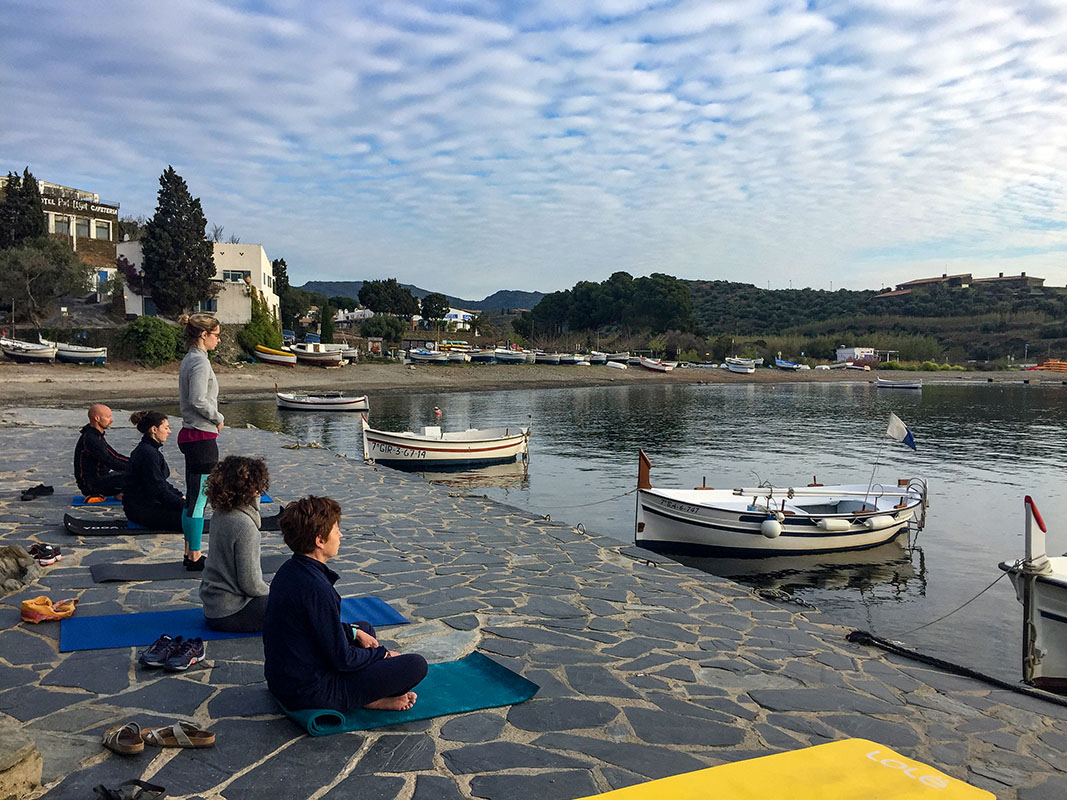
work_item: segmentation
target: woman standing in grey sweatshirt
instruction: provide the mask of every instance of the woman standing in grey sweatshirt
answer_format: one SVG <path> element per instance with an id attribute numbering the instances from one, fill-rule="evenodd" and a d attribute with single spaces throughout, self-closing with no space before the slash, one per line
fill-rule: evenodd
<path id="1" fill-rule="evenodd" d="M 219 458 L 217 439 L 223 427 L 224 417 L 218 409 L 218 383 L 210 363 L 209 354 L 219 344 L 222 326 L 214 316 L 202 312 L 180 318 L 185 325 L 184 332 L 189 351 L 182 362 L 179 377 L 180 408 L 184 424 L 178 436 L 179 449 L 185 457 L 186 469 L 186 506 L 182 516 L 182 528 L 185 539 L 185 555 L 183 562 L 187 570 L 196 571 L 205 569 L 201 551 L 206 499 L 203 486 Z"/>
<path id="2" fill-rule="evenodd" d="M 259 499 L 268 488 L 269 476 L 264 459 L 239 456 L 228 456 L 220 462 L 207 480 L 206 493 L 214 509 L 211 527 L 212 546 L 210 563 L 204 569 L 200 592 L 207 624 L 211 629 L 229 632 L 254 632 L 262 630 L 269 588 L 262 577 Z"/>

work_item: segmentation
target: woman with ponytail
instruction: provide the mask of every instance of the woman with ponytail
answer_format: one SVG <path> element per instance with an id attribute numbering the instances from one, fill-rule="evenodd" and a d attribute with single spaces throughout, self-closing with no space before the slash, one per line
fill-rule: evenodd
<path id="1" fill-rule="evenodd" d="M 183 562 L 188 571 L 202 571 L 205 563 L 201 551 L 206 499 L 205 484 L 219 457 L 217 439 L 223 427 L 224 418 L 218 409 L 218 382 L 211 366 L 208 354 L 219 344 L 222 326 L 214 316 L 203 313 L 182 316 L 179 321 L 185 325 L 184 332 L 189 351 L 181 363 L 179 379 L 180 405 L 184 425 L 178 435 L 178 447 L 185 456 L 186 474 L 186 505 L 181 518 L 182 528 L 185 538 L 185 554 Z"/>
<path id="2" fill-rule="evenodd" d="M 161 448 L 171 432 L 168 418 L 159 411 L 141 411 L 133 414 L 130 419 L 142 435 L 142 440 L 133 451 L 128 462 L 123 494 L 123 508 L 128 520 L 151 530 L 181 531 L 184 499 L 180 491 L 169 482 L 170 470 L 161 452 Z"/>

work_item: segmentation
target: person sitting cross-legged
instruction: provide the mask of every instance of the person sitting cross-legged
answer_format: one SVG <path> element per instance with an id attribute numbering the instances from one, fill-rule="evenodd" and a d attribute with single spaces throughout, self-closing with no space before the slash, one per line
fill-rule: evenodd
<path id="1" fill-rule="evenodd" d="M 417 696 L 413 689 L 427 674 L 427 661 L 418 654 L 401 654 L 379 645 L 374 628 L 364 621 L 347 626 L 340 618 L 341 598 L 333 586 L 340 576 L 325 563 L 338 554 L 341 538 L 339 504 L 331 498 L 311 496 L 289 503 L 281 513 L 280 525 L 284 540 L 295 554 L 282 565 L 271 582 L 263 630 L 265 676 L 269 690 L 288 710 L 329 709 L 344 712 L 360 708 L 401 711 L 413 707 Z"/>
<path id="2" fill-rule="evenodd" d="M 115 496 L 120 500 L 129 459 L 112 448 L 105 439 L 106 432 L 113 424 L 113 412 L 107 405 L 97 403 L 88 408 L 89 423 L 81 429 L 74 453 L 74 470 L 77 486 L 84 496 Z"/>

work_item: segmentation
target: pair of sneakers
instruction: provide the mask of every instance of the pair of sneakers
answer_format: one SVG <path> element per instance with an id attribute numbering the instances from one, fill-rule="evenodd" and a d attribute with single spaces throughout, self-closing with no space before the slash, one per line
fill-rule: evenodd
<path id="1" fill-rule="evenodd" d="M 29 547 L 28 551 L 29 555 L 35 559 L 40 566 L 49 566 L 59 561 L 62 557 L 60 547 L 46 544 L 35 543 Z"/>
<path id="2" fill-rule="evenodd" d="M 148 668 L 156 668 L 161 667 L 168 671 L 185 671 L 191 666 L 204 660 L 206 656 L 206 646 L 201 638 L 195 638 L 185 639 L 181 636 L 173 637 L 164 633 L 156 641 L 140 654 L 138 659 L 139 663 Z"/>

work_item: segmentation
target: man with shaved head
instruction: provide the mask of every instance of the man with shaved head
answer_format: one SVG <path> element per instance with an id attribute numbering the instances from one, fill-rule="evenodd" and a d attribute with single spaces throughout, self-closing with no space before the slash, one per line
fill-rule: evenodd
<path id="1" fill-rule="evenodd" d="M 93 404 L 88 411 L 89 424 L 83 427 L 74 452 L 74 473 L 79 490 L 86 496 L 97 495 L 102 496 L 121 495 L 124 476 L 129 459 L 115 451 L 105 440 L 104 435 L 113 422 L 112 410 L 104 404 Z"/>

